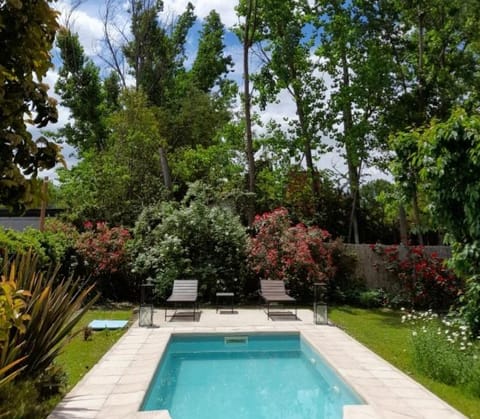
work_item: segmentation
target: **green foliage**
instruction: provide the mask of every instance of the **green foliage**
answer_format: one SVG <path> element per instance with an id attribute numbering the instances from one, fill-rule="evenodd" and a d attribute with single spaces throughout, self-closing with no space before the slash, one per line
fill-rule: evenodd
<path id="1" fill-rule="evenodd" d="M 10 255 L 24 254 L 31 251 L 36 255 L 41 266 L 53 265 L 70 262 L 69 258 L 73 252 L 73 248 L 77 238 L 78 233 L 73 225 L 54 219 L 47 219 L 45 223 L 45 230 L 42 232 L 34 228 L 27 228 L 23 231 L 17 231 L 0 227 L 0 247 Z M 64 272 L 68 272 L 67 266 Z"/>
<path id="2" fill-rule="evenodd" d="M 205 19 L 203 27 L 200 36 L 197 56 L 192 66 L 192 76 L 195 84 L 202 92 L 207 92 L 214 88 L 217 82 L 220 86 L 227 81 L 220 79 L 228 73 L 229 69 L 233 64 L 231 56 L 223 57 L 223 51 L 225 47 L 223 43 L 224 27 L 217 12 L 213 9 Z"/>
<path id="3" fill-rule="evenodd" d="M 93 285 L 82 290 L 74 278 L 65 279 L 60 281 L 56 279 L 57 269 L 46 273 L 38 271 L 38 259 L 29 252 L 11 260 L 5 259 L 3 266 L 3 273 L 6 277 L 13 278 L 18 289 L 28 290 L 31 295 L 22 311 L 30 318 L 24 333 L 17 329 L 12 330 L 8 348 L 11 352 L 2 357 L 4 361 L 10 361 L 13 355 L 27 358 L 20 365 L 24 368 L 20 374 L 24 377 L 37 377 L 49 368 L 67 341 L 66 338 L 83 315 L 96 300 L 96 296 L 86 303 L 86 299 L 92 290 Z"/>
<path id="4" fill-rule="evenodd" d="M 358 306 L 365 308 L 372 308 L 383 307 L 385 303 L 386 296 L 384 291 L 380 289 L 371 290 L 363 291 L 358 294 Z"/>
<path id="5" fill-rule="evenodd" d="M 72 261 L 68 258 L 72 255 L 79 234 L 74 225 L 55 218 L 46 218 L 45 223 L 44 232 L 38 232 L 41 236 L 40 242 L 45 251 L 50 263 L 55 264 L 62 264 L 62 268 L 69 268 L 64 265 Z"/>
<path id="6" fill-rule="evenodd" d="M 11 335 L 14 333 L 21 335 L 25 334 L 26 328 L 26 323 L 31 317 L 24 312 L 26 304 L 26 300 L 30 297 L 30 293 L 26 290 L 18 289 L 15 279 L 15 272 L 11 272 L 11 276 L 2 275 L 0 282 L 0 388 L 7 383 L 12 380 L 25 368 L 19 365 L 25 358 L 20 355 L 20 345 L 11 345 Z"/>
<path id="7" fill-rule="evenodd" d="M 50 53 L 57 28 L 57 12 L 50 6 L 51 0 L 31 0 L 19 1 L 9 0 L 0 2 L 0 49 L 2 53 L 0 59 L 0 203 L 16 211 L 22 211 L 32 200 L 33 196 L 39 194 L 39 190 L 36 186 L 38 170 L 51 168 L 61 159 L 59 147 L 42 136 L 35 140 L 27 129 L 27 124 L 39 128 L 45 127 L 48 123 L 57 121 L 57 113 L 55 100 L 48 97 L 48 87 L 42 81 L 51 65 Z"/>
<path id="8" fill-rule="evenodd" d="M 110 134 L 105 152 L 99 157 L 97 175 L 97 189 L 95 194 L 96 216 L 91 219 L 104 220 L 114 224 L 132 225 L 143 208 L 163 198 L 165 194 L 163 182 L 159 149 L 166 143 L 160 133 L 160 125 L 155 108 L 150 107 L 145 96 L 132 90 L 127 90 L 120 97 L 121 108 L 110 116 L 108 123 Z"/>
<path id="9" fill-rule="evenodd" d="M 374 179 L 362 185 L 360 191 L 360 212 L 359 216 L 362 221 L 360 227 L 363 232 L 364 242 L 367 243 L 380 242 L 385 244 L 398 242 L 397 226 L 398 210 L 398 199 L 393 198 L 394 190 L 394 185 L 388 181 L 383 179 Z"/>
<path id="10" fill-rule="evenodd" d="M 107 143 L 101 152 L 84 151 L 82 161 L 70 170 L 63 170 L 58 174 L 61 184 L 60 195 L 66 207 L 70 209 L 69 218 L 80 224 L 89 219 L 106 221 L 113 224 L 132 225 L 140 212 L 146 206 L 162 198 L 165 194 L 163 183 L 159 150 L 164 141 L 159 134 L 159 122 L 155 110 L 148 105 L 145 97 L 141 92 L 137 93 L 132 90 L 123 92 L 119 99 L 121 108 L 110 115 L 106 122 L 110 133 Z"/>
<path id="11" fill-rule="evenodd" d="M 105 145 L 107 134 L 103 104 L 105 99 L 100 78 L 100 69 L 89 59 L 85 56 L 83 48 L 80 44 L 78 34 L 74 34 L 67 28 L 60 28 L 56 40 L 56 45 L 60 50 L 60 54 L 63 64 L 59 71 L 59 78 L 55 85 L 55 90 L 62 98 L 61 104 L 69 108 L 71 113 L 70 118 L 74 119 L 74 124 L 69 123 L 62 127 L 55 136 L 60 137 L 64 136 L 67 142 L 82 152 L 89 150 L 101 150 Z"/>
<path id="12" fill-rule="evenodd" d="M 35 419 L 47 417 L 53 408 L 58 399 L 53 399 L 53 403 L 49 401 L 42 400 L 40 378 L 35 380 L 30 379 L 26 380 L 17 380 L 6 385 L 0 388 L 0 416 L 15 419 Z"/>
<path id="13" fill-rule="evenodd" d="M 478 114 L 468 115 L 465 111 L 458 109 L 445 123 L 434 122 L 431 127 L 418 134 L 421 141 L 416 157 L 416 163 L 421 171 L 421 177 L 425 184 L 427 193 L 430 200 L 434 217 L 447 233 L 446 239 L 451 243 L 453 256 L 451 263 L 459 275 L 466 279 L 466 292 L 463 298 L 463 313 L 474 333 L 480 333 L 480 290 L 478 274 L 480 270 L 479 258 L 480 240 L 480 224 L 478 215 L 480 211 L 480 184 L 477 174 L 480 169 L 480 118 Z"/>
<path id="14" fill-rule="evenodd" d="M 480 396 L 478 392 L 480 388 L 480 377 L 477 373 L 480 368 L 480 346 L 478 341 L 473 340 L 468 327 L 460 323 L 455 319 L 445 319 L 439 320 L 437 315 L 429 311 L 422 313 L 413 312 L 404 316 L 404 320 L 413 325 L 412 337 L 413 361 L 416 368 L 425 375 L 446 384 L 461 386 L 466 389 L 474 392 L 473 396 Z"/>
<path id="15" fill-rule="evenodd" d="M 213 301 L 215 291 L 226 289 L 233 291 L 240 296 L 243 291 L 246 237 L 245 231 L 238 218 L 229 209 L 209 204 L 211 199 L 201 185 L 192 185 L 182 204 L 162 203 L 145 209 L 138 219 L 134 232 L 134 241 L 132 245 L 134 270 L 145 278 L 150 276 L 156 281 L 160 297 L 167 296 L 174 279 L 199 279 L 199 292 L 203 299 Z"/>
<path id="16" fill-rule="evenodd" d="M 33 249 L 34 252 L 40 257 L 43 262 L 46 262 L 46 256 L 37 237 L 35 237 L 35 234 L 29 235 L 28 232 L 26 234 L 9 229 L 5 229 L 2 227 L 0 227 L 0 248 L 6 250 L 7 254 L 11 254 L 26 253 L 29 249 Z"/>

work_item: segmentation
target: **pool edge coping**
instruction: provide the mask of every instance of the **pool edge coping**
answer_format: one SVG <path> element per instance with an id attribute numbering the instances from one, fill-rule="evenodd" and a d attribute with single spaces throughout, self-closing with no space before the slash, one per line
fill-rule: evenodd
<path id="1" fill-rule="evenodd" d="M 461 414 L 410 377 L 387 362 L 338 328 L 330 326 L 319 326 L 311 324 L 285 323 L 241 327 L 213 326 L 188 327 L 187 331 L 180 326 L 173 328 L 143 328 L 133 325 L 67 395 L 50 415 L 48 419 L 80 418 L 143 418 L 170 419 L 168 411 L 139 411 L 153 376 L 172 335 L 243 334 L 299 333 L 327 362 L 330 367 L 368 404 L 362 405 L 349 405 L 344 408 L 344 419 L 371 418 L 389 418 L 389 413 L 417 418 L 429 417 L 421 413 L 421 409 L 439 412 L 438 418 L 466 418 Z M 361 354 L 367 354 L 371 362 L 379 363 L 375 366 L 377 373 L 390 373 L 396 375 L 395 380 L 405 380 L 409 384 L 404 386 L 423 394 L 424 400 L 418 399 L 418 409 L 413 405 L 408 409 L 396 404 L 392 397 L 390 406 L 380 403 L 364 385 L 358 371 L 369 372 L 363 364 L 356 370 L 348 367 L 351 360 L 348 351 L 352 348 Z M 396 399 L 405 402 L 409 398 L 396 395 Z M 382 374 L 376 377 L 383 388 Z"/>

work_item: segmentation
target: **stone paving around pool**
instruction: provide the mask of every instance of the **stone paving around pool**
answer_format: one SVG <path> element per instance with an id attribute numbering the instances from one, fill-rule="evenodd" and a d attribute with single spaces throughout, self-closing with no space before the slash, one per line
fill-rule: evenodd
<path id="1" fill-rule="evenodd" d="M 151 379 L 172 333 L 224 333 L 299 332 L 330 364 L 339 374 L 365 401 L 365 405 L 344 407 L 344 419 L 408 419 L 452 419 L 465 417 L 433 394 L 336 327 L 314 325 L 312 310 L 299 309 L 297 321 L 292 315 L 274 315 L 271 321 L 261 309 L 236 308 L 232 314 L 229 310 L 201 309 L 196 321 L 182 314 L 164 320 L 164 310 L 156 310 L 154 314 L 154 327 L 148 328 L 138 327 L 138 323 L 132 326 L 101 360 L 94 366 L 76 386 L 59 404 L 48 419 L 96 418 L 107 419 L 132 418 L 137 419 L 170 419 L 168 411 L 138 412 Z M 268 418 L 273 419 L 289 419 L 285 418 Z"/>

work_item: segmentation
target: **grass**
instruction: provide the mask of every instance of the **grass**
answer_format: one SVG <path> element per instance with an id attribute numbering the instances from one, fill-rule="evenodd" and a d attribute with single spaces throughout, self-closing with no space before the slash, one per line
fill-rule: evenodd
<path id="1" fill-rule="evenodd" d="M 81 332 L 70 341 L 66 346 L 63 352 L 57 359 L 57 363 L 62 366 L 67 375 L 68 379 L 66 391 L 71 390 L 74 386 L 101 358 L 120 337 L 124 334 L 126 329 L 119 330 L 110 330 L 94 331 L 88 340 L 84 340 L 84 333 Z M 85 315 L 77 326 L 75 330 L 83 330 L 93 319 L 125 320 L 129 320 L 132 316 L 132 310 L 91 310 Z"/>
<path id="2" fill-rule="evenodd" d="M 401 312 L 384 309 L 364 309 L 345 307 L 334 307 L 329 312 L 329 316 L 333 323 L 345 330 L 347 333 L 423 385 L 438 396 L 470 418 L 475 419 L 480 419 L 480 399 L 466 393 L 462 388 L 447 385 L 431 379 L 417 372 L 413 366 L 410 341 L 410 330 L 408 326 L 401 323 Z"/>

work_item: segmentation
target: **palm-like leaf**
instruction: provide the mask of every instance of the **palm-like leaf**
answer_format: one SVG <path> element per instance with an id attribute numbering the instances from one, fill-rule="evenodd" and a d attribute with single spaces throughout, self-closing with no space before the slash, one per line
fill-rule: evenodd
<path id="1" fill-rule="evenodd" d="M 17 256 L 12 262 L 6 262 L 4 268 L 5 275 L 9 272 L 10 279 L 13 273 L 19 289 L 29 290 L 31 296 L 26 305 L 24 312 L 30 316 L 24 335 L 19 333 L 14 336 L 11 342 L 12 349 L 16 347 L 21 356 L 27 357 L 20 364 L 23 369 L 22 374 L 34 376 L 44 371 L 53 361 L 68 341 L 67 337 L 81 318 L 97 300 L 98 295 L 85 304 L 87 297 L 93 289 L 94 285 L 84 288 L 77 284 L 81 283 L 73 278 L 66 279 L 59 282 L 57 276 L 59 266 L 46 273 L 37 271 L 37 259 L 31 252 Z"/>

